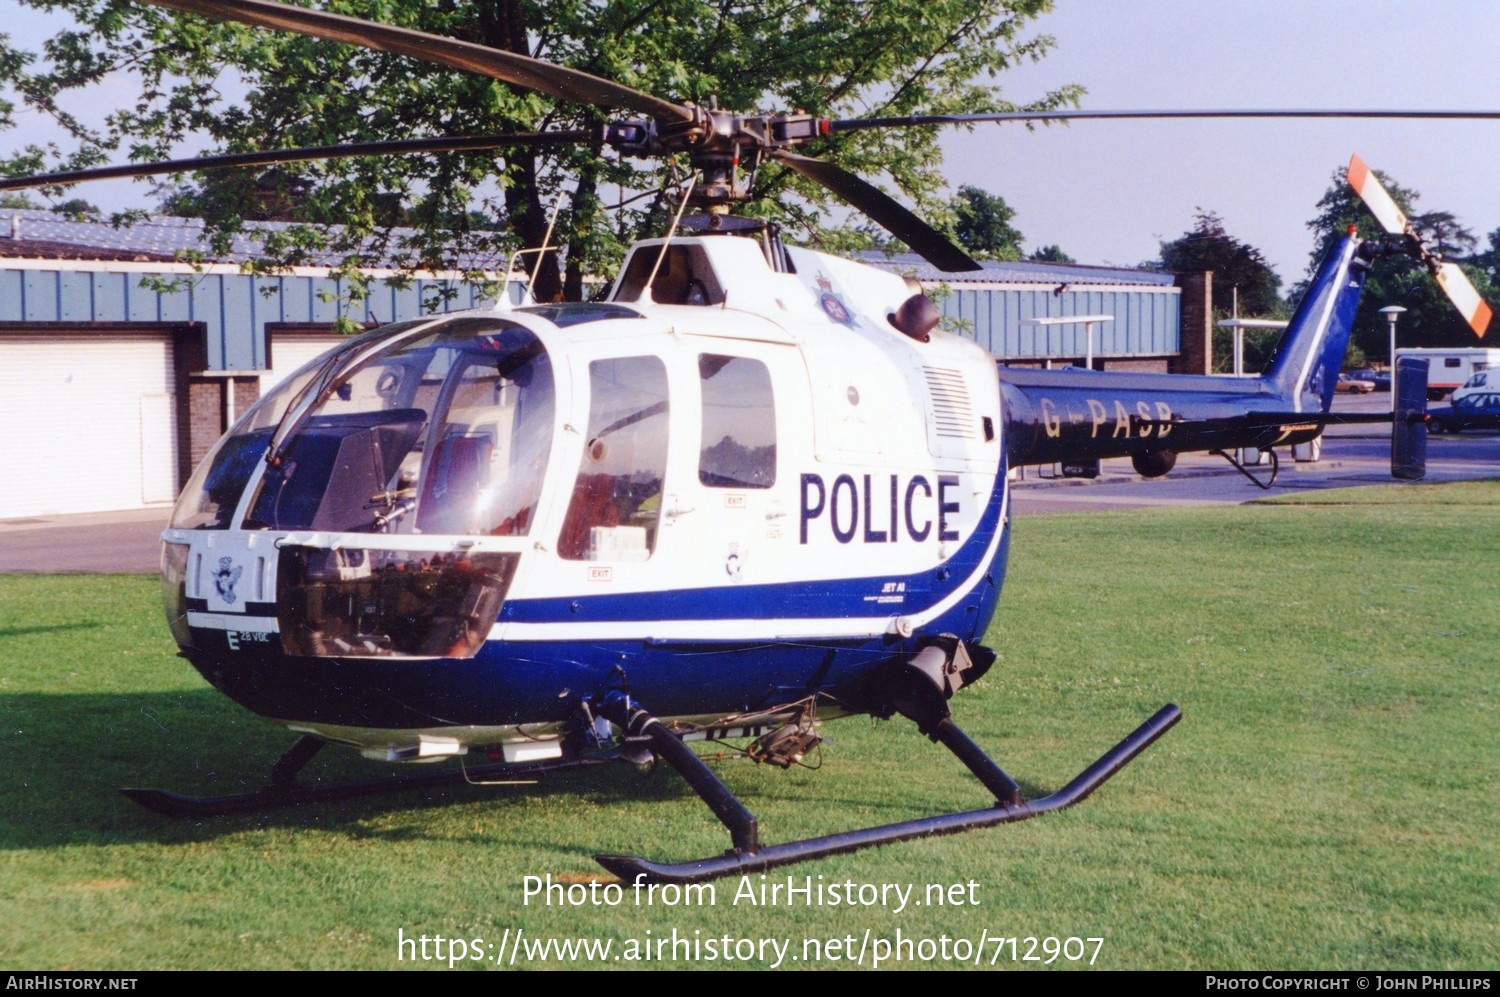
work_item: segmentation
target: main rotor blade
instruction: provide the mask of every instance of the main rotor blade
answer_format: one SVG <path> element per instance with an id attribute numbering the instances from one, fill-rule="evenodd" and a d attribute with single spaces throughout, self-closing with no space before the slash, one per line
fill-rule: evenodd
<path id="1" fill-rule="evenodd" d="M 695 114 L 686 107 L 578 70 L 514 53 L 405 28 L 264 0 L 141 0 L 146 3 L 224 20 L 231 20 L 403 55 L 479 74 L 576 103 L 629 109 L 664 122 L 692 122 Z"/>
<path id="2" fill-rule="evenodd" d="M 956 272 L 980 270 L 982 266 L 945 236 L 880 190 L 847 170 L 828 162 L 802 156 L 782 150 L 775 150 L 773 157 L 799 173 L 821 184 L 903 241 L 915 252 L 943 271 Z"/>
<path id="3" fill-rule="evenodd" d="M 834 132 L 931 125 L 1021 121 L 1038 122 L 1089 119 L 1143 120 L 1148 119 L 1421 119 L 1500 120 L 1500 110 L 1379 110 L 1357 109 L 1241 109 L 1135 110 L 1116 109 L 1112 110 L 1072 110 L 1026 111 L 845 119 L 829 120 L 829 130 Z"/>
<path id="4" fill-rule="evenodd" d="M 585 130 L 532 133 L 514 133 L 484 136 L 439 137 L 298 148 L 218 155 L 146 163 L 128 164 L 23 177 L 0 179 L 0 191 L 34 188 L 110 179 L 159 175 L 343 158 L 463 151 L 481 151 L 519 144 L 562 144 L 588 141 L 593 136 Z"/>

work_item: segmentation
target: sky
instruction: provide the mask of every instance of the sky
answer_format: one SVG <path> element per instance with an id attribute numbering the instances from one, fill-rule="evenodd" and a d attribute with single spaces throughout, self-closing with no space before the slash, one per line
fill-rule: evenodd
<path id="1" fill-rule="evenodd" d="M 942 140 L 952 185 L 973 184 L 1003 197 L 1013 207 L 1028 250 L 1055 243 L 1082 263 L 1132 266 L 1157 256 L 1160 243 L 1190 230 L 1199 208 L 1220 214 L 1230 235 L 1260 250 L 1288 285 L 1303 277 L 1314 238 L 1306 223 L 1317 214 L 1316 203 L 1352 152 L 1422 195 L 1417 210 L 1449 210 L 1481 240 L 1500 225 L 1500 186 L 1493 150 L 1500 148 L 1500 122 L 1319 121 L 1078 122 L 1029 130 L 1016 124 L 956 129 Z M 1041 62 L 1012 69 L 997 80 L 1005 98 L 1020 105 L 1068 82 L 1087 87 L 1084 107 L 1096 109 L 1236 108 L 1500 109 L 1494 63 L 1500 44 L 1500 4 L 1489 0 L 1127 0 L 1056 0 L 1055 9 L 1035 22 L 1033 32 L 1054 35 L 1057 45 Z M 4 27 L 18 43 L 36 44 L 56 23 L 10 0 L 0 0 L 14 15 Z M 110 210 L 146 203 L 145 185 L 77 188 L 76 193 Z M 32 140 L 35 131 L 9 132 L 2 137 L 11 142 Z"/>
<path id="2" fill-rule="evenodd" d="M 1077 122 L 1029 131 L 1017 125 L 987 126 L 947 136 L 943 144 L 953 184 L 973 184 L 1000 195 L 1018 212 L 1012 223 L 1026 236 L 1027 250 L 1054 242 L 1082 263 L 1134 265 L 1157 256 L 1160 244 L 1189 231 L 1199 208 L 1220 214 L 1230 235 L 1259 249 L 1287 284 L 1303 278 L 1313 246 L 1312 219 L 1334 173 L 1356 152 L 1371 166 L 1421 194 L 1416 210 L 1449 210 L 1481 240 L 1500 225 L 1500 122 L 1316 121 Z M 1096 109 L 1235 108 L 1500 109 L 1495 57 L 1500 50 L 1500 3 L 1478 0 L 1423 3 L 1391 0 L 1130 0 L 1056 0 L 1055 9 L 1035 22 L 1036 32 L 1053 35 L 1057 46 L 1040 63 L 1014 69 L 999 80 L 1005 98 L 1019 105 L 1065 82 L 1087 87 L 1083 106 Z"/>

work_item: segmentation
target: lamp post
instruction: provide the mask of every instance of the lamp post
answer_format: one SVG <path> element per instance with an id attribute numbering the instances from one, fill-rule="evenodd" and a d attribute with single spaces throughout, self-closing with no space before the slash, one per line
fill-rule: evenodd
<path id="1" fill-rule="evenodd" d="M 1385 316 L 1389 326 L 1391 386 L 1391 410 L 1394 414 L 1396 408 L 1397 389 L 1396 376 L 1396 333 L 1398 317 L 1408 309 L 1398 305 L 1390 305 L 1378 311 Z"/>

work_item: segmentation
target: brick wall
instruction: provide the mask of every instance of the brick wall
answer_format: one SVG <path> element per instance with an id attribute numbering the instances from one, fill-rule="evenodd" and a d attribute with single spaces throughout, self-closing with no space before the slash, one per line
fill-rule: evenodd
<path id="1" fill-rule="evenodd" d="M 189 468 L 196 466 L 231 424 L 230 392 L 233 392 L 232 420 L 236 421 L 259 399 L 260 385 L 258 376 L 207 376 L 200 371 L 188 375 L 187 401 L 180 419 L 186 426 L 186 451 Z"/>
<path id="2" fill-rule="evenodd" d="M 213 443 L 222 434 L 223 410 L 222 379 L 196 376 L 190 378 L 186 411 L 188 463 L 190 467 L 199 463 Z"/>
<path id="3" fill-rule="evenodd" d="M 1179 356 L 1169 369 L 1171 373 L 1204 375 L 1212 373 L 1212 340 L 1213 328 L 1212 305 L 1212 272 L 1177 275 L 1176 285 L 1181 288 L 1181 347 Z"/>
<path id="4" fill-rule="evenodd" d="M 173 352 L 176 416 L 177 489 L 181 489 L 190 475 L 196 460 L 192 454 L 194 435 L 192 423 L 193 379 L 192 375 L 205 369 L 207 365 L 207 327 L 203 322 L 179 325 L 174 332 L 174 348 Z"/>
<path id="5" fill-rule="evenodd" d="M 1147 373 L 1160 374 L 1171 372 L 1170 367 L 1173 362 L 1171 358 L 1132 358 L 1130 359 L 1108 359 L 1103 364 L 1103 369 L 1112 372 Z"/>
<path id="6" fill-rule="evenodd" d="M 260 398 L 260 380 L 258 376 L 234 379 L 234 409 L 236 422 Z"/>

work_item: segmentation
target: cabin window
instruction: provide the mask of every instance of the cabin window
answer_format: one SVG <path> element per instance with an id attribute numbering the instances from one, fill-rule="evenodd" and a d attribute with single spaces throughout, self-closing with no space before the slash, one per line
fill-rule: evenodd
<path id="1" fill-rule="evenodd" d="M 666 370 L 660 359 L 653 357 L 626 357 L 594 361 L 590 365 L 590 411 L 580 469 L 558 543 L 559 556 L 571 560 L 604 561 L 645 561 L 653 553 L 660 519 L 668 437 L 668 400 Z"/>
<path id="2" fill-rule="evenodd" d="M 776 470 L 775 408 L 770 376 L 765 364 L 753 359 L 703 353 L 698 359 L 703 407 L 699 473 L 699 481 L 706 486 L 730 488 L 770 488 L 775 484 Z"/>
<path id="3" fill-rule="evenodd" d="M 614 296 L 615 301 L 637 301 L 646 299 L 646 282 L 651 279 L 650 300 L 658 304 L 717 305 L 723 303 L 725 296 L 706 254 L 699 246 L 686 243 L 663 247 L 656 245 L 642 247 L 634 251 L 628 261 L 618 289 Z"/>

